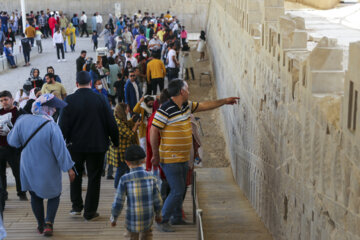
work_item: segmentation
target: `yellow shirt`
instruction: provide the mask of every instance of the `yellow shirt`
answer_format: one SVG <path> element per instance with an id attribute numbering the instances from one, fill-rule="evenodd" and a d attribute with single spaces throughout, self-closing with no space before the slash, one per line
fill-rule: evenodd
<path id="1" fill-rule="evenodd" d="M 158 38 L 163 42 L 163 37 L 165 33 L 165 31 L 164 30 L 160 30 L 157 34 Z"/>
<path id="2" fill-rule="evenodd" d="M 66 95 L 66 91 L 64 87 L 61 83 L 57 82 L 50 84 L 47 83 L 42 86 L 41 92 L 42 94 L 49 93 L 53 94 L 58 98 L 62 100 Z"/>
<path id="3" fill-rule="evenodd" d="M 152 78 L 153 79 L 160 78 L 164 78 L 166 74 L 166 70 L 164 64 L 161 60 L 157 59 L 154 59 L 150 61 L 147 66 L 147 81 L 150 82 Z"/>
<path id="4" fill-rule="evenodd" d="M 160 135 L 161 139 L 159 148 L 160 160 L 161 163 L 179 163 L 186 162 L 190 160 L 190 153 L 192 145 L 192 129 L 190 115 L 197 110 L 199 104 L 195 102 L 189 102 L 184 104 L 181 109 L 170 99 L 170 100 L 162 105 L 157 111 L 153 120 L 152 125 L 160 129 Z"/>

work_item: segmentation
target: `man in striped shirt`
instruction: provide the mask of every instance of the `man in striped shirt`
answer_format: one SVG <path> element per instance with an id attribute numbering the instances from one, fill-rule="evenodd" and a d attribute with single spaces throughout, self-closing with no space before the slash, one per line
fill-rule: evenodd
<path id="1" fill-rule="evenodd" d="M 186 186 L 186 179 L 188 168 L 188 162 L 190 158 L 190 153 L 192 142 L 192 131 L 190 119 L 190 115 L 195 112 L 199 112 L 214 109 L 227 104 L 234 105 L 239 98 L 235 97 L 212 101 L 208 101 L 199 103 L 189 101 L 189 92 L 187 83 L 182 80 L 174 80 L 169 83 L 168 90 L 171 99 L 160 107 L 155 115 L 150 132 L 150 138 L 153 154 L 152 162 L 154 166 L 161 165 L 170 186 L 171 191 L 164 204 L 162 211 L 162 222 L 157 225 L 160 231 L 166 232 L 170 232 L 174 231 L 169 224 L 171 218 L 171 225 L 182 225 L 187 224 L 182 218 L 182 204 Z M 159 134 L 161 139 L 159 147 Z"/>

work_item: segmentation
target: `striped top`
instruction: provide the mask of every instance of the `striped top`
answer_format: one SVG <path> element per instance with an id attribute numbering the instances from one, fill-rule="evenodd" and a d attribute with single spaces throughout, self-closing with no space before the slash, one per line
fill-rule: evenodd
<path id="1" fill-rule="evenodd" d="M 192 128 L 190 119 L 190 115 L 197 110 L 199 104 L 196 102 L 192 102 L 190 101 L 184 104 L 181 110 L 171 99 L 162 105 L 157 111 L 153 120 L 152 125 L 160 129 L 160 133 L 161 139 L 159 151 L 160 155 L 160 163 L 180 163 L 189 161 L 190 157 L 190 153 L 192 144 Z"/>

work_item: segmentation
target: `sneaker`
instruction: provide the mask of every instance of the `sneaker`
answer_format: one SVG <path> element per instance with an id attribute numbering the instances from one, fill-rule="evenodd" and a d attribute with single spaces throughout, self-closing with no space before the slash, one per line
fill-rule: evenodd
<path id="1" fill-rule="evenodd" d="M 43 234 L 44 230 L 44 227 L 43 226 L 39 226 L 38 225 L 37 230 L 39 234 Z"/>
<path id="2" fill-rule="evenodd" d="M 156 228 L 161 232 L 175 232 L 175 230 L 171 227 L 169 223 L 168 222 L 166 223 L 156 223 Z"/>
<path id="3" fill-rule="evenodd" d="M 77 211 L 73 209 L 72 209 L 69 214 L 73 216 L 81 215 L 81 211 Z"/>
<path id="4" fill-rule="evenodd" d="M 107 176 L 107 178 L 105 179 L 110 180 L 114 180 L 114 177 L 112 176 Z"/>
<path id="5" fill-rule="evenodd" d="M 60 58 L 58 61 L 57 59 L 57 62 L 61 62 Z"/>
<path id="6" fill-rule="evenodd" d="M 87 221 L 92 221 L 98 219 L 100 217 L 99 213 L 96 213 L 90 216 L 85 216 L 85 213 L 84 215 L 84 219 Z"/>
<path id="7" fill-rule="evenodd" d="M 44 236 L 45 236 L 49 237 L 53 235 L 53 226 L 52 224 L 48 222 L 48 223 L 45 224 L 44 230 L 43 232 Z"/>
<path id="8" fill-rule="evenodd" d="M 22 201 L 28 201 L 28 199 L 26 195 L 26 193 L 22 193 L 17 196 L 19 196 L 19 200 Z"/>
<path id="9" fill-rule="evenodd" d="M 180 220 L 171 220 L 170 223 L 172 225 L 192 225 L 192 224 L 187 222 L 182 219 Z"/>
<path id="10" fill-rule="evenodd" d="M 66 62 L 66 59 L 62 59 L 63 62 Z"/>

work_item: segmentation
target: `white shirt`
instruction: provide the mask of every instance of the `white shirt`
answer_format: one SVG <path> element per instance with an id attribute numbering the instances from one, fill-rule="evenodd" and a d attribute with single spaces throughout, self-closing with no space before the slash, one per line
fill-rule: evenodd
<path id="1" fill-rule="evenodd" d="M 169 50 L 167 58 L 168 60 L 168 65 L 166 65 L 170 68 L 176 68 L 176 65 L 174 61 L 173 62 L 173 57 L 174 55 L 176 59 L 176 51 L 174 49 L 170 49 L 172 50 Z"/>
<path id="2" fill-rule="evenodd" d="M 81 16 L 80 21 L 84 21 L 82 22 L 87 23 L 87 16 L 85 14 Z"/>
<path id="3" fill-rule="evenodd" d="M 132 65 L 132 67 L 137 67 L 138 63 L 136 58 L 132 56 L 131 58 L 127 58 L 126 56 L 126 62 L 130 61 Z"/>
<path id="4" fill-rule="evenodd" d="M 139 95 L 138 86 L 134 80 L 133 82 L 131 81 L 132 84 L 135 90 L 136 96 L 136 101 L 137 103 L 140 99 Z"/>
<path id="5" fill-rule="evenodd" d="M 14 101 L 19 103 L 19 107 L 22 108 L 24 108 L 29 98 L 29 97 L 23 90 L 22 96 L 20 91 L 19 90 L 16 94 Z M 24 99 L 20 101 L 20 98 L 24 98 L 27 97 L 27 99 Z"/>
<path id="6" fill-rule="evenodd" d="M 97 15 L 96 18 L 96 23 L 100 23 L 100 25 L 103 21 L 102 16 L 101 15 Z"/>
<path id="7" fill-rule="evenodd" d="M 58 43 L 64 43 L 64 40 L 61 32 L 57 33 L 59 32 L 55 32 L 53 36 L 53 43 L 54 45 Z"/>

